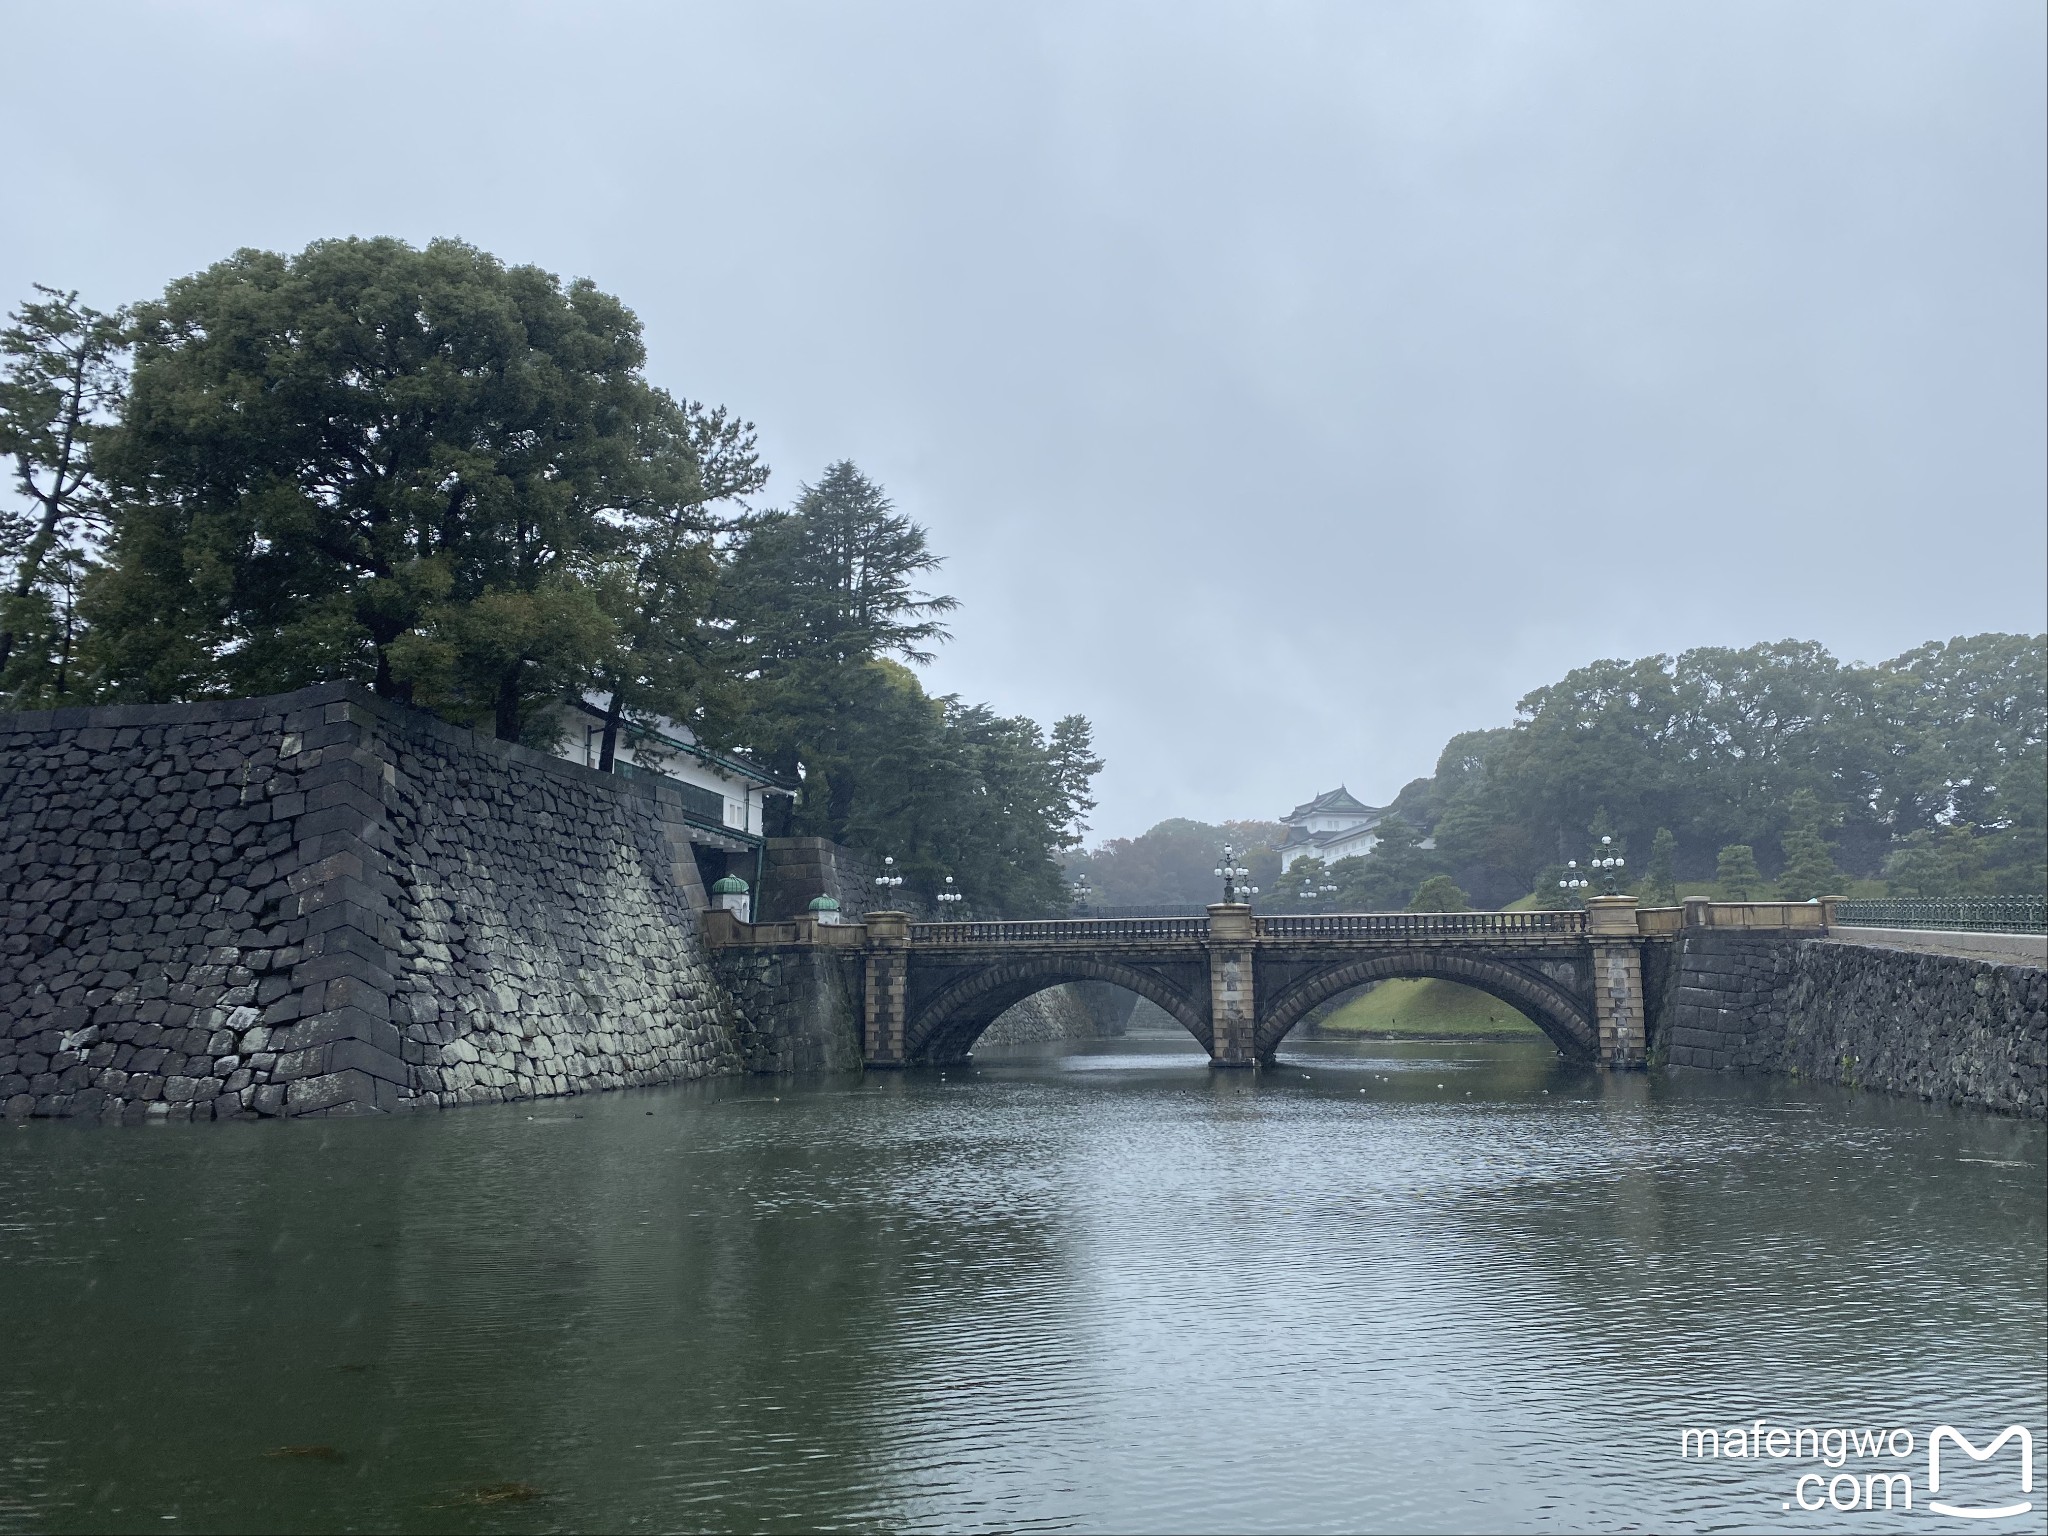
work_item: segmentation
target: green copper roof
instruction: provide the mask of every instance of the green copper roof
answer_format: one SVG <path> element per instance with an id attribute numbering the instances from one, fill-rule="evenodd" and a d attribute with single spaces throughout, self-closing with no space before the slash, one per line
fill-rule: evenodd
<path id="1" fill-rule="evenodd" d="M 836 911 L 840 910 L 840 905 L 835 899 L 828 895 L 820 895 L 812 900 L 809 904 L 809 910 L 815 912 Z"/>
<path id="2" fill-rule="evenodd" d="M 728 875 L 715 882 L 712 888 L 713 894 L 745 894 L 748 890 L 747 884 L 736 876 Z"/>

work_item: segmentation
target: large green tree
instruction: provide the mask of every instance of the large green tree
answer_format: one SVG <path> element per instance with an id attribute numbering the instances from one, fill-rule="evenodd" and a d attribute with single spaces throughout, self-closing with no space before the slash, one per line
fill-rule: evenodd
<path id="1" fill-rule="evenodd" d="M 766 483 L 768 471 L 760 461 L 752 424 L 689 401 L 682 407 L 698 472 L 694 498 L 650 505 L 622 521 L 592 581 L 601 609 L 614 621 L 616 641 L 596 663 L 593 690 L 604 700 L 605 720 L 598 767 L 611 772 L 622 735 L 669 720 L 688 726 L 701 740 L 724 742 L 732 737 L 741 703 L 736 679 L 744 654 L 717 617 L 721 569 L 715 538 L 721 529 L 712 512 L 722 504 L 737 503 Z"/>
<path id="2" fill-rule="evenodd" d="M 105 501 L 93 470 L 92 448 L 121 405 L 125 392 L 123 319 L 79 303 L 77 294 L 37 285 L 38 298 L 19 306 L 0 335 L 0 457 L 10 461 L 14 488 L 27 509 L 21 513 L 0 508 L 0 563 L 5 565 L 5 587 L 0 593 L 0 697 L 13 705 L 58 701 L 70 692 L 70 653 L 76 622 L 74 595 L 104 521 Z"/>
<path id="3" fill-rule="evenodd" d="M 804 485 L 793 508 L 752 516 L 742 523 L 725 573 L 723 603 L 748 681 L 741 733 L 785 779 L 805 778 L 803 798 L 793 809 L 798 829 L 833 836 L 853 822 L 856 779 L 847 758 L 866 750 L 867 722 L 893 711 L 898 680 L 872 666 L 877 660 L 927 661 L 932 645 L 948 637 L 941 617 L 958 605 L 952 597 L 921 592 L 916 584 L 941 564 L 921 527 L 895 512 L 884 491 L 849 462 L 832 464 L 815 485 Z"/>
<path id="4" fill-rule="evenodd" d="M 1430 782 L 1402 791 L 1402 810 L 1432 832 L 1446 872 L 1490 904 L 1536 888 L 1540 899 L 1557 899 L 1555 866 L 1587 856 L 1585 829 L 1604 806 L 1618 842 L 1642 848 L 1660 828 L 1671 831 L 1672 883 L 1714 878 L 1716 848 L 1759 848 L 1782 878 L 1781 855 L 1803 865 L 1792 881 L 1803 888 L 1822 876 L 1821 854 L 1850 876 L 1873 878 L 1894 848 L 1923 849 L 1941 828 L 1968 828 L 1970 859 L 1909 857 L 1914 884 L 1966 877 L 1972 890 L 2038 891 L 2048 862 L 2048 651 L 2041 636 L 1979 635 L 1925 646 L 1874 667 L 1844 666 L 1815 643 L 1794 641 L 1591 664 L 1523 698 L 1514 727 L 1459 736 L 1446 749 Z M 1826 837 L 1803 827 L 1816 807 Z"/>
<path id="5" fill-rule="evenodd" d="M 703 503 L 707 493 L 687 411 L 642 376 L 645 354 L 635 316 L 586 280 L 569 283 L 448 240 L 417 249 L 393 239 L 319 241 L 294 257 L 249 250 L 171 285 L 162 299 L 136 308 L 132 398 L 97 457 L 119 494 L 107 570 L 87 589 L 98 663 L 113 694 L 155 699 L 268 691 L 341 676 L 491 727 L 504 739 L 547 730 L 553 705 L 589 685 L 620 646 L 619 614 L 600 599 L 597 572 L 632 544 L 633 529 Z"/>
<path id="6" fill-rule="evenodd" d="M 1951 868 L 1974 889 L 2038 892 L 2048 865 L 2048 661 L 2041 636 L 1986 634 L 1928 643 L 1879 668 L 1876 693 L 1883 764 L 1876 799 L 1901 847 L 1919 831 L 1931 834 L 1914 848 L 1945 840 L 1959 850 L 1946 829 L 1967 828 L 1976 850 Z M 1961 887 L 1927 894 L 1963 894 Z"/>
<path id="7" fill-rule="evenodd" d="M 1099 761 L 1086 719 L 1068 715 L 1046 734 L 1037 723 L 952 697 L 930 698 L 907 663 L 927 660 L 956 601 L 920 587 L 940 563 L 921 527 L 896 512 L 885 492 L 848 461 L 833 465 L 787 509 L 749 516 L 737 523 L 720 599 L 740 678 L 733 735 L 801 789 L 780 830 L 832 838 L 893 857 L 913 888 L 929 896 L 950 874 L 973 912 L 1026 915 L 1062 910 L 1066 902 L 1059 855 L 1078 841 Z"/>

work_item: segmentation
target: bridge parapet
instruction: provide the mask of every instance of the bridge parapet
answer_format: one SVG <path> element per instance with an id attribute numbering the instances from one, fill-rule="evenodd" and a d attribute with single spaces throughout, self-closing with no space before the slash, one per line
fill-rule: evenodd
<path id="1" fill-rule="evenodd" d="M 1544 938 L 1583 939 L 1588 930 L 1588 913 L 1579 910 L 1444 913 L 1376 913 L 1265 917 L 1256 919 L 1256 937 L 1271 941 L 1321 941 L 1482 939 L 1486 940 Z"/>
<path id="2" fill-rule="evenodd" d="M 1050 945 L 1054 946 L 1180 943 L 1202 943 L 1210 936 L 1207 918 L 1162 918 L 1154 919 L 1086 919 L 911 923 L 910 936 L 912 943 L 959 947 Z"/>
<path id="3" fill-rule="evenodd" d="M 1819 935 L 1835 925 L 1835 909 L 1841 898 L 1831 896 L 1808 902 L 1767 901 L 1725 902 L 1698 897 L 1686 898 L 1683 904 L 1683 927 L 1746 930 L 1807 930 Z"/>

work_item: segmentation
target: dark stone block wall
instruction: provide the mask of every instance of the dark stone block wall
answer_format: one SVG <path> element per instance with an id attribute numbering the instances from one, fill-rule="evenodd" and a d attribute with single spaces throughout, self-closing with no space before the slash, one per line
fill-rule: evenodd
<path id="1" fill-rule="evenodd" d="M 997 1046 L 1058 1040 L 1099 1038 L 1103 1032 L 1098 1018 L 1078 992 L 1078 984 L 1061 984 L 1024 998 L 1000 1014 L 977 1040 L 977 1045 Z"/>
<path id="2" fill-rule="evenodd" d="M 838 902 L 842 922 L 860 922 L 870 910 L 905 911 L 918 921 L 931 920 L 928 906 L 905 886 L 882 892 L 872 883 L 883 867 L 880 858 L 821 837 L 780 837 L 765 840 L 759 905 L 753 920 L 773 923 L 808 914 L 811 900 L 823 894 Z"/>
<path id="3" fill-rule="evenodd" d="M 709 973 L 684 885 L 689 856 L 679 801 L 660 781 L 618 779 L 479 736 L 340 684 L 264 699 L 0 716 L 0 1101 L 7 1113 L 131 1119 L 338 1113 L 536 1096 L 687 1078 L 740 1067 L 739 1018 Z"/>
<path id="4" fill-rule="evenodd" d="M 781 921 L 807 913 L 811 900 L 823 894 L 838 901 L 843 922 L 858 922 L 874 904 L 872 878 L 878 871 L 865 854 L 820 837 L 789 837 L 769 839 L 765 848 L 759 905 L 754 915 L 756 922 Z M 892 903 L 880 903 L 897 911 L 903 908 Z"/>
<path id="5" fill-rule="evenodd" d="M 2048 1117 L 2048 971 L 1948 956 L 1755 932 L 1688 930 L 1679 941 L 1675 984 L 1657 1028 L 1656 1055 L 1671 1066 L 1763 1072 L 1852 1085 L 2036 1118 Z"/>
<path id="6" fill-rule="evenodd" d="M 863 1067 L 862 1030 L 865 959 L 861 953 L 799 945 L 765 947 L 736 947 L 711 951 L 712 968 L 737 1007 L 736 1040 L 747 1070 L 758 1073 L 787 1073 L 858 1070 Z"/>

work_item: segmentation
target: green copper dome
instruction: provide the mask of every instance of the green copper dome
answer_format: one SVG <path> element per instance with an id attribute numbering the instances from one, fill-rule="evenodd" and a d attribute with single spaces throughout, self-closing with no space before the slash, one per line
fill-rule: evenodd
<path id="1" fill-rule="evenodd" d="M 809 904 L 809 910 L 813 912 L 836 912 L 840 910 L 840 905 L 835 899 L 828 895 L 820 895 L 812 900 Z"/>
<path id="2" fill-rule="evenodd" d="M 714 895 L 737 894 L 746 894 L 749 888 L 744 881 L 732 875 L 727 875 L 714 883 L 712 890 Z"/>

